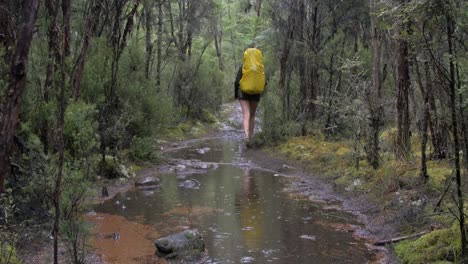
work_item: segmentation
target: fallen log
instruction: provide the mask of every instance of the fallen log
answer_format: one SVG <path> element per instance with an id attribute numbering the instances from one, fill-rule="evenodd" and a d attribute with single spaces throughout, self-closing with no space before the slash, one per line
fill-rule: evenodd
<path id="1" fill-rule="evenodd" d="M 403 236 L 385 240 L 382 240 L 374 243 L 374 245 L 379 246 L 383 246 L 389 244 L 396 243 L 405 240 L 419 237 L 426 234 L 434 230 L 427 230 L 418 233 L 406 236 Z"/>

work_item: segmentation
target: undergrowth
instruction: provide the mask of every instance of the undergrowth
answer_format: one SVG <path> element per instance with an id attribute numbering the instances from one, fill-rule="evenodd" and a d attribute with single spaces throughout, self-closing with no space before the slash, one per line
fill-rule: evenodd
<path id="1" fill-rule="evenodd" d="M 452 169 L 449 160 L 427 160 L 427 169 L 429 176 L 429 181 L 425 184 L 421 181 L 420 170 L 421 164 L 420 160 L 421 154 L 417 136 L 413 138 L 412 143 L 413 152 L 409 161 L 400 161 L 395 159 L 393 153 L 393 130 L 389 129 L 381 134 L 381 167 L 375 170 L 369 166 L 364 156 L 365 152 L 357 153 L 353 142 L 349 140 L 343 140 L 327 141 L 324 137 L 317 133 L 313 136 L 292 138 L 271 149 L 272 151 L 281 153 L 302 166 L 304 170 L 312 171 L 316 174 L 329 178 L 336 184 L 337 188 L 350 193 L 366 193 L 369 198 L 394 217 L 402 234 L 411 234 L 434 223 L 438 223 L 441 228 L 417 239 L 399 243 L 396 247 L 396 253 L 403 263 L 449 263 L 456 262 L 460 256 L 459 233 L 456 229 L 455 218 L 449 213 L 440 214 L 434 212 L 434 205 L 440 195 L 444 192 L 446 185 L 452 178 Z M 449 197 L 445 197 L 445 207 L 449 208 L 453 206 L 452 202 Z"/>

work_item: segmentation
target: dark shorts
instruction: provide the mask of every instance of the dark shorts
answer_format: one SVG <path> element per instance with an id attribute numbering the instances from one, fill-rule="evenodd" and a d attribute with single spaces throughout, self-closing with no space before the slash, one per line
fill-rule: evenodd
<path id="1" fill-rule="evenodd" d="M 237 99 L 242 100 L 254 101 L 259 102 L 260 98 L 260 94 L 256 94 L 252 95 L 244 93 L 239 89 L 238 91 L 238 95 Z"/>

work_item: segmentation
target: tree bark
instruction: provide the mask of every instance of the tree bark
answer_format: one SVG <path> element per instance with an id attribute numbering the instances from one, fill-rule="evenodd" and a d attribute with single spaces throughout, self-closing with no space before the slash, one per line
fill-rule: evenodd
<path id="1" fill-rule="evenodd" d="M 218 60 L 219 65 L 219 69 L 222 71 L 224 70 L 224 66 L 222 56 L 222 27 L 221 29 L 217 29 L 214 37 L 215 43 L 216 52 Z"/>
<path id="2" fill-rule="evenodd" d="M 157 57 L 156 76 L 156 80 L 157 92 L 159 92 L 161 84 L 161 76 L 162 56 L 162 47 L 163 27 L 163 7 L 162 9 L 163 4 L 163 0 L 159 0 L 158 5 L 158 23 L 157 44 Z"/>
<path id="3" fill-rule="evenodd" d="M 186 57 L 186 53 L 184 47 L 185 47 L 184 34 L 184 23 L 185 19 L 184 16 L 186 13 L 185 1 L 183 0 L 178 0 L 179 12 L 179 22 L 178 26 L 179 26 L 178 36 L 178 40 L 179 48 L 178 46 L 179 52 L 179 60 L 181 61 L 185 61 Z"/>
<path id="4" fill-rule="evenodd" d="M 79 54 L 75 64 L 71 79 L 72 93 L 72 98 L 76 101 L 80 99 L 81 93 L 81 82 L 83 74 L 85 67 L 86 58 L 88 54 L 91 47 L 91 42 L 92 38 L 96 32 L 98 26 L 101 13 L 102 6 L 101 1 L 97 0 L 90 0 L 94 3 L 91 6 L 90 14 L 88 14 L 86 19 L 85 28 L 82 46 Z"/>
<path id="5" fill-rule="evenodd" d="M 307 120 L 312 121 L 316 118 L 316 103 L 319 86 L 319 73 L 318 69 L 319 65 L 315 59 L 310 62 L 310 70 L 308 73 L 310 77 L 310 83 L 306 107 L 306 112 Z M 321 40 L 321 28 L 319 16 L 319 6 L 320 2 L 315 0 L 314 5 L 309 4 L 312 10 L 312 30 L 310 39 L 311 47 L 310 47 L 314 55 L 314 58 L 316 58 L 318 54 Z"/>
<path id="6" fill-rule="evenodd" d="M 5 97 L 5 102 L 3 106 L 3 113 L 1 121 L 0 140 L 0 193 L 4 192 L 4 181 L 9 176 L 10 170 L 10 155 L 12 154 L 13 140 L 19 120 L 19 116 L 21 108 L 23 94 L 26 82 L 27 65 L 30 47 L 35 27 L 34 26 L 37 16 L 37 11 L 41 0 L 25 0 L 23 3 L 23 21 L 21 25 L 15 51 L 13 55 L 10 71 L 10 78 Z"/>
<path id="7" fill-rule="evenodd" d="M 0 6 L 3 8 L 0 8 L 0 45 L 4 47 L 4 60 L 7 65 L 11 63 L 14 50 L 16 30 L 18 21 L 15 15 L 21 10 L 21 1 L 0 0 Z"/>
<path id="8" fill-rule="evenodd" d="M 418 125 L 420 130 L 421 136 L 421 169 L 420 174 L 422 182 L 427 183 L 429 176 L 427 172 L 427 155 L 426 150 L 427 152 L 428 130 L 428 125 L 430 117 L 429 106 L 429 98 L 430 80 L 429 66 L 427 62 L 424 63 L 425 73 L 425 86 L 423 83 L 420 70 L 416 55 L 414 61 L 415 66 L 415 70 L 417 75 L 418 85 L 424 100 L 422 108 L 423 108 L 422 112 L 422 119 Z"/>
<path id="9" fill-rule="evenodd" d="M 409 105 L 409 100 L 410 78 L 409 74 L 408 51 L 408 42 L 403 38 L 400 32 L 399 49 L 398 49 L 397 72 L 397 135 L 396 158 L 402 160 L 407 160 L 410 152 L 410 128 Z M 408 30 L 407 24 L 400 30 Z M 402 4 L 406 4 L 406 0 L 402 0 Z"/>
<path id="10" fill-rule="evenodd" d="M 463 103 L 464 103 L 463 93 L 459 92 L 459 97 L 458 96 L 459 102 L 459 112 L 461 123 L 461 127 L 463 138 L 463 143 L 464 148 L 463 151 L 464 155 L 463 156 L 463 162 L 465 170 L 466 172 L 468 169 L 468 123 L 467 119 L 465 115 L 465 111 Z M 462 89 L 461 85 L 461 81 L 458 62 L 456 65 L 457 81 L 457 86 L 458 92 Z"/>
<path id="11" fill-rule="evenodd" d="M 152 26 L 152 9 L 153 5 L 150 3 L 154 2 L 149 0 L 144 0 L 145 25 L 145 30 L 146 48 L 145 69 L 145 75 L 146 79 L 150 79 L 150 67 L 152 58 L 153 50 L 153 46 L 151 38 Z"/>
<path id="12" fill-rule="evenodd" d="M 63 34 L 64 48 L 65 56 L 69 56 L 71 52 L 70 47 L 70 30 L 71 10 L 71 0 L 62 0 L 62 10 L 64 26 L 62 30 L 63 30 Z"/>
<path id="13" fill-rule="evenodd" d="M 50 99 L 50 92 L 53 87 L 54 83 L 56 67 L 57 63 L 60 59 L 60 55 L 58 49 L 58 38 L 57 17 L 58 13 L 57 6 L 57 2 L 53 0 L 46 0 L 45 5 L 47 9 L 47 14 L 49 19 L 48 32 L 47 30 L 48 38 L 48 59 L 46 69 L 46 75 L 44 88 L 43 95 L 43 102 L 48 103 Z M 40 137 L 44 147 L 44 152 L 48 154 L 49 146 L 49 126 L 48 122 L 45 118 L 41 120 Z"/>
<path id="14" fill-rule="evenodd" d="M 55 184 L 55 189 L 53 197 L 53 201 L 55 210 L 55 218 L 53 230 L 54 244 L 54 264 L 58 264 L 58 240 L 60 232 L 60 226 L 61 212 L 60 203 L 62 190 L 64 155 L 64 119 L 66 106 L 65 91 L 66 87 L 65 66 L 65 62 L 67 54 L 67 45 L 69 45 L 68 41 L 66 40 L 65 31 L 68 25 L 67 24 L 67 20 L 64 16 L 63 21 L 62 29 L 64 33 L 62 45 L 62 49 L 60 61 L 60 72 L 61 76 L 60 91 L 57 98 L 58 100 L 58 109 L 57 113 L 58 117 L 57 128 L 57 145 L 58 155 L 57 174 Z"/>
<path id="15" fill-rule="evenodd" d="M 371 130 L 370 147 L 368 151 L 368 158 L 371 166 L 376 169 L 380 166 L 379 145 L 379 138 L 380 128 L 382 124 L 382 109 L 380 101 L 381 101 L 381 84 L 380 63 L 381 57 L 379 37 L 377 26 L 377 0 L 370 0 L 371 39 L 372 51 L 372 87 L 368 97 L 371 118 L 370 123 Z"/>
<path id="16" fill-rule="evenodd" d="M 454 22 L 448 14 L 447 17 L 447 37 L 449 52 L 449 78 L 450 100 L 452 128 L 452 135 L 454 142 L 454 165 L 457 188 L 457 201 L 459 226 L 461 237 L 461 263 L 468 263 L 468 250 L 466 237 L 465 224 L 464 202 L 462 188 L 460 164 L 460 148 L 458 131 L 457 110 L 457 94 L 455 74 L 454 52 L 453 43 Z"/>

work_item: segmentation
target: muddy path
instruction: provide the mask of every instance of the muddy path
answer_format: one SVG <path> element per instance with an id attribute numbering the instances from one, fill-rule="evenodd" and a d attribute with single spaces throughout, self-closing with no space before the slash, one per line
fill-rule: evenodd
<path id="1" fill-rule="evenodd" d="M 240 127 L 240 108 L 235 104 L 226 105 L 226 122 L 220 124 L 221 131 L 205 138 L 174 143 L 164 146 L 169 165 L 144 169 L 138 177 L 158 177 L 160 187 L 151 189 L 140 189 L 130 188 L 96 206 L 88 216 L 89 220 L 95 224 L 95 234 L 93 244 L 105 263 L 165 263 L 154 256 L 154 239 L 187 229 L 198 229 L 204 236 L 209 258 L 208 263 L 389 263 L 388 252 L 383 248 L 371 246 L 375 239 L 373 227 L 362 209 L 370 206 L 356 199 L 352 200 L 338 193 L 323 179 L 306 173 L 295 164 L 290 164 L 257 150 L 247 149 L 244 144 Z"/>

